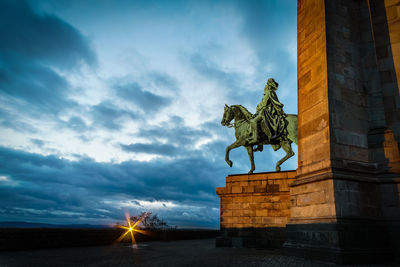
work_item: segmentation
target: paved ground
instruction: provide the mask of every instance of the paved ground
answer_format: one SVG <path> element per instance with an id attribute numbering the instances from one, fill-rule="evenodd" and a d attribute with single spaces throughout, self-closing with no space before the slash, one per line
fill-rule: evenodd
<path id="1" fill-rule="evenodd" d="M 120 244 L 109 246 L 54 249 L 21 251 L 4 252 L 0 252 L 0 267 L 29 266 L 38 266 L 42 267 L 51 266 L 160 266 L 204 266 L 208 267 L 213 266 L 333 266 L 333 264 L 307 260 L 301 258 L 285 256 L 280 255 L 278 250 L 264 250 L 244 248 L 215 248 L 215 239 L 209 239 L 205 240 L 198 240 L 163 242 L 151 242 L 139 244 L 137 248 Z"/>

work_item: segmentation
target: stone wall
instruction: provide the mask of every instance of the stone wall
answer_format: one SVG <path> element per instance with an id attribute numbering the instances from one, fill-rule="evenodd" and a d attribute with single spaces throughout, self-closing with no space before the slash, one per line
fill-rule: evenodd
<path id="1" fill-rule="evenodd" d="M 398 68 L 394 65 L 400 65 L 395 59 L 400 57 L 400 45 L 398 39 L 400 23 L 398 16 L 399 8 L 399 1 L 382 1 L 374 0 L 360 1 L 334 0 L 328 1 L 302 0 L 298 3 L 298 119 L 299 158 L 298 179 L 311 174 L 330 173 L 332 169 L 367 173 L 371 174 L 388 172 L 400 173 L 400 155 L 399 151 L 400 131 L 400 99 L 397 78 Z M 386 10 L 389 14 L 386 21 Z"/>
<path id="2" fill-rule="evenodd" d="M 369 159 L 368 138 L 370 114 L 372 119 L 380 122 L 381 126 L 385 124 L 382 106 L 382 97 L 374 91 L 374 112 L 369 114 L 368 90 L 375 90 L 379 88 L 378 74 L 375 61 L 374 47 L 372 41 L 372 33 L 370 27 L 367 1 L 352 1 L 337 0 L 333 1 L 325 1 L 327 46 L 328 82 L 329 122 L 330 133 L 331 159 L 332 168 L 358 171 L 372 169 L 376 167 Z"/>
<path id="3" fill-rule="evenodd" d="M 291 207 L 291 211 L 290 224 L 298 223 L 302 224 L 309 223 L 319 223 L 336 222 L 336 212 L 334 192 L 334 185 L 332 180 L 322 180 L 311 183 L 293 183 L 290 193 Z"/>
<path id="4" fill-rule="evenodd" d="M 283 244 L 285 233 L 284 228 L 290 216 L 290 207 L 289 184 L 293 182 L 296 175 L 296 171 L 285 171 L 285 172 L 233 175 L 226 176 L 226 186 L 217 188 L 217 193 L 220 198 L 220 219 L 221 237 L 217 242 L 218 246 L 277 247 Z"/>
<path id="5" fill-rule="evenodd" d="M 390 46 L 383 50 L 384 54 L 388 56 L 392 55 L 393 60 L 395 69 L 395 76 L 398 82 L 400 79 L 400 0 L 385 0 L 386 16 L 388 27 L 390 39 Z M 397 85 L 398 90 L 400 94 L 400 87 L 398 83 Z"/>
<path id="6" fill-rule="evenodd" d="M 390 259 L 395 248 L 399 249 L 400 202 L 399 193 L 400 171 L 400 102 L 398 78 L 399 33 L 399 15 L 400 9 L 398 0 L 298 0 L 298 94 L 299 120 L 298 139 L 299 166 L 297 180 L 291 184 L 291 217 L 287 226 L 287 240 L 284 246 L 292 253 L 339 262 L 381 261 Z"/>
<path id="7" fill-rule="evenodd" d="M 400 173 L 400 156 L 398 143 L 400 143 L 400 87 L 399 83 L 400 79 L 400 0 L 385 0 L 383 5 L 375 4 L 374 19 L 373 21 L 375 30 L 378 61 L 379 70 L 382 78 L 381 83 L 387 128 L 385 134 L 385 138 L 384 153 L 389 162 L 389 171 L 393 173 Z"/>
<path id="8" fill-rule="evenodd" d="M 325 10 L 324 1 L 304 0 L 306 1 L 298 1 L 298 15 L 297 19 L 298 27 L 298 59 L 297 63 L 298 75 L 298 162 L 298 169 L 297 171 L 300 177 L 303 173 L 317 172 L 330 167 L 329 124 L 329 117 L 328 100 L 326 42 L 325 19 Z"/>

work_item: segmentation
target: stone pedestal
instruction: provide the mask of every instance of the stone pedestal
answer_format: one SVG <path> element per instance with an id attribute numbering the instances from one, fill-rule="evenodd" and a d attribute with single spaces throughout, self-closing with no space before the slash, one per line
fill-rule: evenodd
<path id="1" fill-rule="evenodd" d="M 217 188 L 217 193 L 220 198 L 220 223 L 221 235 L 217 240 L 217 246 L 250 247 L 281 247 L 285 239 L 285 227 L 290 216 L 290 207 L 289 184 L 295 181 L 296 171 L 287 171 L 285 172 L 278 172 L 251 174 L 231 175 L 226 177 L 226 186 Z"/>

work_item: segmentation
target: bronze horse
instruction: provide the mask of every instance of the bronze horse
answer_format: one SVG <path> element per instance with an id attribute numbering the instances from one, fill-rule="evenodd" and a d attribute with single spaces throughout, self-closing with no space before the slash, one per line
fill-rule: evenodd
<path id="1" fill-rule="evenodd" d="M 233 149 L 242 146 L 247 150 L 251 166 L 249 173 L 250 175 L 255 170 L 254 157 L 254 151 L 259 151 L 252 148 L 255 146 L 260 146 L 268 144 L 272 145 L 272 146 L 275 151 L 282 147 L 286 154 L 285 156 L 276 163 L 276 171 L 281 171 L 280 165 L 294 155 L 291 145 L 293 141 L 297 146 L 297 115 L 292 114 L 288 114 L 286 118 L 288 135 L 284 137 L 273 140 L 268 140 L 265 135 L 260 135 L 257 141 L 249 142 L 249 137 L 252 133 L 250 126 L 250 121 L 254 116 L 244 107 L 240 105 L 233 105 L 231 106 L 225 105 L 223 117 L 221 122 L 222 126 L 235 127 L 235 133 L 236 141 L 227 147 L 226 150 L 225 160 L 231 168 L 233 164 L 229 157 L 229 152 Z M 234 120 L 233 124 L 230 123 Z"/>

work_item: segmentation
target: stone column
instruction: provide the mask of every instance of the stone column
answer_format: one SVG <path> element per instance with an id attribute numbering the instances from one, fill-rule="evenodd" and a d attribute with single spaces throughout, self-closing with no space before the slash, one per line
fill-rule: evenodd
<path id="1" fill-rule="evenodd" d="M 291 186 L 291 216 L 287 229 L 287 239 L 285 246 L 288 252 L 300 255 L 307 255 L 338 262 L 379 261 L 390 259 L 398 238 L 391 239 L 398 231 L 395 225 L 399 225 L 400 217 L 399 183 L 400 171 L 399 143 L 400 137 L 400 103 L 397 64 L 393 59 L 400 52 L 398 48 L 400 31 L 396 1 L 362 0 L 298 0 L 298 144 L 299 163 L 296 180 Z M 386 14 L 386 10 L 390 11 L 390 19 Z"/>

